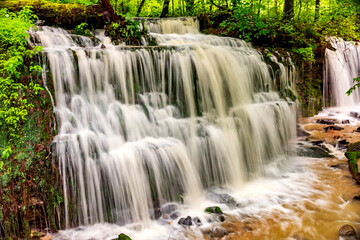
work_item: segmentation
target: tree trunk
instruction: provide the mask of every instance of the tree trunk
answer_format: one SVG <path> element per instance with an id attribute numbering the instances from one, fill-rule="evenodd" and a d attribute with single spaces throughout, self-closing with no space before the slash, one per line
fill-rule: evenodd
<path id="1" fill-rule="evenodd" d="M 162 12 L 160 17 L 162 18 L 167 16 L 168 14 L 169 8 L 169 4 L 170 0 L 164 0 L 164 2 Z"/>
<path id="2" fill-rule="evenodd" d="M 289 20 L 293 18 L 294 16 L 294 0 L 285 0 L 284 7 L 284 11 L 283 20 Z"/>
<path id="3" fill-rule="evenodd" d="M 146 0 L 141 0 L 139 7 L 137 11 L 137 16 L 139 16 L 143 7 Z"/>
<path id="4" fill-rule="evenodd" d="M 120 18 L 116 13 L 111 4 L 109 0 L 100 0 L 99 3 L 102 8 L 104 12 L 104 17 L 105 17 L 107 22 L 109 22 L 109 19 L 112 22 L 116 22 L 120 20 Z"/>
<path id="5" fill-rule="evenodd" d="M 315 7 L 315 22 L 319 17 L 320 4 L 320 0 L 316 0 Z"/>

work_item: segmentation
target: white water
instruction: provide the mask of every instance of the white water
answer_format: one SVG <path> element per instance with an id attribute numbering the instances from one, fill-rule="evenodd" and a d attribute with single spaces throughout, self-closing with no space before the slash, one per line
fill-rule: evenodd
<path id="1" fill-rule="evenodd" d="M 100 36 L 95 40 L 70 34 L 64 30 L 44 27 L 32 34 L 34 43 L 44 46 L 54 84 L 56 105 L 55 109 L 59 125 L 58 134 L 54 141 L 64 186 L 67 226 L 88 225 L 108 222 L 120 225 L 127 224 L 125 228 L 104 224 L 87 227 L 106 237 L 124 230 L 133 234 L 133 230 L 143 229 L 136 237 L 151 239 L 154 232 L 146 229 L 153 228 L 166 233 L 155 238 L 167 238 L 169 228 L 154 223 L 153 210 L 169 202 L 185 202 L 180 207 L 182 214 L 200 215 L 211 199 L 206 199 L 205 190 L 211 188 L 226 188 L 228 192 L 248 192 L 246 183 L 263 176 L 279 176 L 295 136 L 295 104 L 280 97 L 277 91 L 277 84 L 282 89 L 291 88 L 294 83 L 293 65 L 286 66 L 278 62 L 280 83 L 272 76 L 270 67 L 264 62 L 260 53 L 242 40 L 198 34 L 198 23 L 191 21 L 166 20 L 149 27 L 161 47 L 137 48 L 111 45 L 106 37 Z M 76 235 L 76 229 L 63 234 L 70 234 L 72 239 L 83 239 Z M 75 210 L 70 212 L 70 200 Z M 101 42 L 107 47 L 101 49 Z"/>
<path id="2" fill-rule="evenodd" d="M 324 107 L 329 107 L 352 108 L 360 105 L 360 89 L 355 89 L 349 97 L 346 93 L 354 84 L 353 79 L 359 77 L 360 77 L 360 47 L 358 43 L 350 42 L 346 42 L 340 39 L 332 38 L 330 41 L 335 51 L 326 48 L 325 54 L 324 73 L 324 94 L 323 103 Z"/>

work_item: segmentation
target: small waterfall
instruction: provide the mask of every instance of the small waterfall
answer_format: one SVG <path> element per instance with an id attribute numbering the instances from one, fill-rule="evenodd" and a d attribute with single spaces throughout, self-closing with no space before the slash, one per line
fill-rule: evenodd
<path id="1" fill-rule="evenodd" d="M 125 223 L 140 222 L 146 225 L 153 219 L 154 209 L 169 201 L 174 201 L 192 204 L 201 199 L 204 189 L 221 186 L 229 188 L 241 186 L 244 182 L 265 174 L 267 165 L 280 164 L 288 152 L 291 140 L 295 137 L 295 103 L 279 95 L 276 79 L 258 51 L 242 40 L 198 34 L 197 22 L 188 17 L 186 21 L 173 19 L 150 23 L 152 34 L 158 41 L 160 47 L 130 47 L 105 44 L 109 40 L 99 36 L 95 39 L 73 35 L 62 29 L 43 27 L 32 33 L 33 42 L 43 46 L 55 88 L 56 114 L 59 124 L 59 131 L 54 141 L 64 186 L 67 226 L 104 222 Z M 293 81 L 293 69 L 288 70 L 280 66 L 281 88 L 291 88 Z M 163 33 L 190 33 L 183 35 Z M 76 209 L 70 215 L 70 209 Z M 101 48 L 101 41 L 106 46 Z"/>
<path id="2" fill-rule="evenodd" d="M 200 27 L 197 18 L 191 17 L 183 17 L 181 18 L 158 18 L 146 19 L 146 24 L 148 25 L 150 32 L 164 34 L 197 34 L 201 33 L 199 31 Z"/>
<path id="3" fill-rule="evenodd" d="M 360 90 L 356 89 L 350 96 L 346 95 L 347 90 L 354 85 L 353 79 L 360 76 L 360 47 L 358 43 L 348 42 L 338 39 L 333 38 L 330 40 L 334 50 L 326 49 L 325 53 L 324 80 L 324 85 L 323 89 L 324 95 L 323 101 L 324 107 L 346 107 L 358 105 L 360 104 Z"/>

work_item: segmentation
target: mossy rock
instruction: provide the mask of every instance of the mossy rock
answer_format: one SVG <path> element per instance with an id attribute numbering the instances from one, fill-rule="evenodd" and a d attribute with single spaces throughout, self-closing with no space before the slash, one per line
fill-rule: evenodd
<path id="1" fill-rule="evenodd" d="M 130 237 L 123 233 L 119 234 L 117 238 L 116 238 L 112 240 L 132 240 Z"/>
<path id="2" fill-rule="evenodd" d="M 220 207 L 216 206 L 212 206 L 214 207 L 207 207 L 205 210 L 205 212 L 219 214 L 223 214 L 223 213 Z"/>
<path id="3" fill-rule="evenodd" d="M 6 0 L 4 1 L 0 1 L 0 8 L 6 8 L 10 11 L 19 11 L 22 7 L 27 6 L 31 6 L 33 11 L 41 20 L 45 21 L 45 25 L 51 25 L 60 26 L 66 28 L 73 28 L 81 23 L 86 22 L 90 25 L 96 27 L 103 27 L 105 23 L 102 9 L 100 9 L 98 5 L 93 5 L 87 6 L 80 4 L 73 4 L 55 3 L 44 0 Z"/>
<path id="4" fill-rule="evenodd" d="M 347 152 L 360 152 L 360 141 L 358 142 L 356 142 L 349 145 L 347 149 Z"/>
<path id="5" fill-rule="evenodd" d="M 357 159 L 360 158 L 360 142 L 356 142 L 349 145 L 345 154 L 346 157 L 348 158 L 349 170 L 351 173 L 353 178 L 359 183 L 360 183 L 360 175 L 358 172 L 358 168 Z"/>

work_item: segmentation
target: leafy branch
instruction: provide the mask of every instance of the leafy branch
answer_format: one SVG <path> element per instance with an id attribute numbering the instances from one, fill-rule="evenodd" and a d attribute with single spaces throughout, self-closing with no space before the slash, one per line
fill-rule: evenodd
<path id="1" fill-rule="evenodd" d="M 353 80 L 355 84 L 345 93 L 349 96 L 358 86 L 360 89 L 360 77 L 356 78 L 353 79 Z"/>

